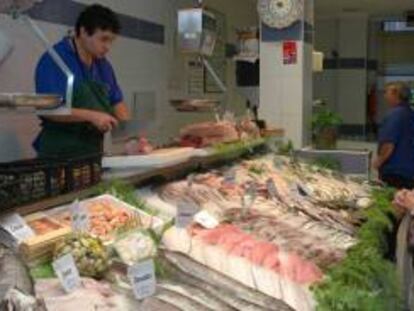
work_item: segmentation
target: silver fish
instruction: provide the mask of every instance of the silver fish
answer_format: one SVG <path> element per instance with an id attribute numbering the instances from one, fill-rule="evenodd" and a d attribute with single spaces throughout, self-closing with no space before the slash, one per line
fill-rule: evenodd
<path id="1" fill-rule="evenodd" d="M 213 286 L 207 283 L 202 280 L 197 278 L 180 270 L 171 264 L 169 266 L 169 271 L 174 273 L 174 278 L 180 281 L 180 283 L 184 283 L 192 287 L 197 288 L 203 291 L 207 294 L 213 297 L 218 300 L 220 300 L 229 306 L 236 310 L 249 311 L 264 311 L 268 309 L 266 309 L 239 298 L 232 292 L 228 291 L 223 292 L 223 290 L 217 286 Z M 206 269 L 206 273 L 208 273 L 208 269 Z"/>
<path id="2" fill-rule="evenodd" d="M 162 301 L 174 306 L 179 309 L 183 311 L 214 311 L 214 309 L 206 307 L 206 306 L 198 302 L 183 295 L 176 293 L 178 292 L 168 290 L 160 287 L 158 287 L 155 297 Z"/>
<path id="3" fill-rule="evenodd" d="M 172 305 L 155 297 L 149 297 L 143 301 L 138 310 L 147 311 L 180 311 L 182 310 Z"/>
<path id="4" fill-rule="evenodd" d="M 196 287 L 181 283 L 180 284 L 166 281 L 158 283 L 159 287 L 182 295 L 193 300 L 194 300 L 203 305 L 214 310 L 227 311 L 232 311 L 237 310 L 229 306 L 220 300 L 215 297 L 210 295 L 204 291 Z"/>
<path id="5" fill-rule="evenodd" d="M 291 308 L 286 306 L 282 301 L 266 295 L 241 284 L 229 278 L 218 272 L 210 270 L 206 274 L 206 268 L 201 264 L 196 262 L 187 256 L 176 252 L 165 251 L 164 254 L 168 261 L 172 263 L 181 270 L 198 278 L 211 285 L 220 287 L 223 291 L 233 293 L 238 297 L 268 310 L 282 311 L 283 310 L 292 310 Z"/>

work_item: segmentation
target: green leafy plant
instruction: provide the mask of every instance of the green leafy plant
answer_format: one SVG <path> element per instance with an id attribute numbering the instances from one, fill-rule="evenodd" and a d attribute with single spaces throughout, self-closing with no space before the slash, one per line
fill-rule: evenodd
<path id="1" fill-rule="evenodd" d="M 290 139 L 288 142 L 279 146 L 278 154 L 288 156 L 290 156 L 294 150 L 294 146 L 292 141 Z"/>
<path id="2" fill-rule="evenodd" d="M 314 113 L 312 120 L 312 133 L 314 144 L 317 149 L 335 149 L 337 140 L 337 129 L 342 122 L 341 118 L 336 114 L 325 107 L 321 107 L 318 112 Z"/>
<path id="3" fill-rule="evenodd" d="M 234 143 L 226 144 L 217 144 L 213 146 L 213 150 L 215 155 L 225 158 L 236 158 L 244 155 L 248 153 L 252 153 L 257 148 L 264 145 L 266 141 L 261 138 L 260 139 L 256 139 L 244 141 L 239 141 Z"/>
<path id="4" fill-rule="evenodd" d="M 342 124 L 342 120 L 340 116 L 332 111 L 325 107 L 322 107 L 318 112 L 313 114 L 312 123 L 312 128 L 314 132 L 318 132 L 326 128 L 336 128 Z"/>
<path id="5" fill-rule="evenodd" d="M 311 165 L 315 166 L 322 169 L 326 169 L 334 171 L 340 171 L 341 169 L 341 162 L 336 159 L 332 157 L 328 156 L 322 156 L 324 157 L 320 157 L 311 162 Z"/>
<path id="6" fill-rule="evenodd" d="M 134 186 L 128 183 L 121 180 L 113 180 L 107 183 L 103 183 L 97 186 L 96 193 L 101 194 L 109 194 L 121 200 L 138 209 L 143 210 L 152 215 L 155 215 L 156 213 L 154 210 L 147 206 L 143 200 L 138 197 L 135 190 Z"/>
<path id="7" fill-rule="evenodd" d="M 39 279 L 45 279 L 52 278 L 56 277 L 51 263 L 42 263 L 44 264 L 40 264 L 32 268 L 30 268 L 30 275 L 34 280 Z"/>
<path id="8" fill-rule="evenodd" d="M 401 299 L 396 270 L 395 266 L 389 261 L 384 258 L 388 248 L 386 236 L 392 229 L 393 225 L 392 218 L 394 212 L 391 202 L 394 191 L 390 189 L 375 190 L 372 194 L 375 204 L 364 212 L 364 217 L 366 221 L 359 230 L 357 236 L 359 242 L 349 250 L 346 258 L 339 264 L 327 271 L 327 276 L 323 283 L 312 287 L 318 304 L 317 311 L 378 311 L 401 310 Z"/>

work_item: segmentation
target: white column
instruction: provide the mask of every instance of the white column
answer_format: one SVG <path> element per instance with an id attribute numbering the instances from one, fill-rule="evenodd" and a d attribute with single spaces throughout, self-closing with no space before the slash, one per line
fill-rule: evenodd
<path id="1" fill-rule="evenodd" d="M 301 21 L 285 29 L 280 30 L 268 28 L 262 24 L 260 52 L 260 105 L 259 114 L 260 118 L 265 120 L 269 127 L 281 127 L 285 129 L 286 133 L 286 138 L 294 143 L 295 147 L 299 148 L 310 143 L 310 136 L 311 132 L 310 125 L 312 105 L 312 63 L 313 41 L 313 0 L 306 0 L 304 14 Z M 295 41 L 297 45 L 297 64 L 283 64 L 283 43 L 286 41 Z"/>

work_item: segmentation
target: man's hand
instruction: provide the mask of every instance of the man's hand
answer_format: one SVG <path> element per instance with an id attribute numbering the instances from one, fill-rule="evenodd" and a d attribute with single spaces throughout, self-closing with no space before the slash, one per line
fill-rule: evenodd
<path id="1" fill-rule="evenodd" d="M 407 190 L 400 190 L 395 196 L 394 201 L 393 203 L 399 206 L 410 210 L 414 210 L 414 192 Z"/>
<path id="2" fill-rule="evenodd" d="M 104 133 L 105 132 L 110 131 L 118 125 L 118 120 L 109 114 L 101 112 L 95 111 L 90 111 L 88 121 L 93 125 L 100 131 Z"/>
<path id="3" fill-rule="evenodd" d="M 380 146 L 377 158 L 374 160 L 373 165 L 374 169 L 379 170 L 388 160 L 392 155 L 394 151 L 395 147 L 394 144 L 390 143 L 384 143 L 380 145 Z"/>
<path id="4" fill-rule="evenodd" d="M 379 170 L 381 168 L 381 164 L 378 158 L 375 158 L 372 163 L 372 165 L 375 170 Z"/>

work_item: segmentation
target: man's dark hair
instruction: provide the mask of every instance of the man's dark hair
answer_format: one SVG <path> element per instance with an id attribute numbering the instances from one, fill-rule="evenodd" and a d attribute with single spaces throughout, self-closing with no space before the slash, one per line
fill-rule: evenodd
<path id="1" fill-rule="evenodd" d="M 76 35 L 79 36 L 82 26 L 89 35 L 93 35 L 97 30 L 110 31 L 116 34 L 118 34 L 120 30 L 120 23 L 116 14 L 110 9 L 101 5 L 96 4 L 89 6 L 83 11 L 82 11 L 77 20 L 75 25 Z"/>

